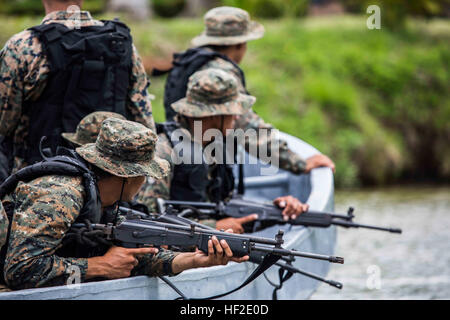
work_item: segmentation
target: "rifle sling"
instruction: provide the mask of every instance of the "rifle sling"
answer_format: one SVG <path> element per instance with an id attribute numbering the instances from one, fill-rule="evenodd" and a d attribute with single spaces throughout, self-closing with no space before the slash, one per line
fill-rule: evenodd
<path id="1" fill-rule="evenodd" d="M 250 283 L 257 278 L 278 261 L 281 257 L 281 256 L 269 254 L 267 255 L 266 255 L 261 263 L 243 283 L 238 287 L 228 292 L 205 298 L 194 298 L 190 300 L 204 300 L 217 299 L 225 296 L 235 292 L 241 289 Z"/>
<path id="2" fill-rule="evenodd" d="M 293 273 L 290 271 L 280 268 L 278 272 L 279 278 L 279 285 L 275 285 L 274 288 L 272 295 L 272 300 L 278 300 L 277 291 L 281 289 L 283 285 L 283 283 L 292 277 Z"/>

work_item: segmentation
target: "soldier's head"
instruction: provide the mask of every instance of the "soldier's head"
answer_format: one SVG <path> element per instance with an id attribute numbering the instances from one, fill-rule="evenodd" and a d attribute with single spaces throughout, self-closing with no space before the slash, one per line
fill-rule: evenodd
<path id="1" fill-rule="evenodd" d="M 89 143 L 95 143 L 101 127 L 102 122 L 108 118 L 115 118 L 119 119 L 126 120 L 124 116 L 120 114 L 112 112 L 97 111 L 89 114 L 82 119 L 77 126 L 75 133 L 63 133 L 61 134 L 64 139 L 76 147 Z"/>
<path id="2" fill-rule="evenodd" d="M 131 201 L 140 189 L 145 180 L 146 175 L 156 179 L 160 179 L 166 175 L 168 171 L 168 163 L 154 155 L 157 138 L 156 134 L 143 125 L 135 122 L 114 118 L 108 118 L 102 122 L 101 128 L 99 134 L 95 143 L 86 144 L 76 149 L 77 153 L 87 161 L 92 164 L 99 180 L 98 185 L 103 207 L 113 205 L 117 200 Z"/>
<path id="3" fill-rule="evenodd" d="M 191 43 L 194 47 L 209 46 L 214 50 L 226 55 L 236 63 L 240 63 L 247 50 L 247 42 L 253 40 L 261 38 L 264 34 L 264 27 L 255 21 L 251 21 L 247 11 L 237 8 L 224 6 L 212 9 L 207 12 L 204 17 L 205 29 L 201 34 L 193 39 Z"/>
<path id="4" fill-rule="evenodd" d="M 192 132 L 194 121 L 202 121 L 202 134 L 209 129 L 218 129 L 225 135 L 227 129 L 233 129 L 235 117 L 248 111 L 254 103 L 256 98 L 252 96 L 240 93 L 237 87 L 237 81 L 233 76 L 222 70 L 211 68 L 194 73 L 189 79 L 186 97 L 172 104 L 172 108 L 179 114 L 186 119 Z"/>

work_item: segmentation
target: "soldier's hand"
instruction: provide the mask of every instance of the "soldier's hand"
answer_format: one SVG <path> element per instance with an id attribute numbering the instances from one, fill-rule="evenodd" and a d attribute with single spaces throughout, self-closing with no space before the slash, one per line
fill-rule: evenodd
<path id="1" fill-rule="evenodd" d="M 234 257 L 232 252 L 225 240 L 219 241 L 214 235 L 211 240 L 208 241 L 208 253 L 206 254 L 198 249 L 194 252 L 183 252 L 176 255 L 172 262 L 172 272 L 176 274 L 188 269 L 203 267 L 208 267 L 218 265 L 226 265 L 230 261 L 238 262 L 238 263 L 246 261 L 249 259 L 249 255 L 242 257 Z M 228 232 L 233 233 L 232 228 L 225 231 Z"/>
<path id="2" fill-rule="evenodd" d="M 115 279 L 129 277 L 131 274 L 132 269 L 138 265 L 138 261 L 137 257 L 147 254 L 154 254 L 158 252 L 158 249 L 154 248 L 138 248 L 132 249 L 120 247 L 112 246 L 106 253 L 105 255 L 88 259 L 88 267 L 87 278 L 97 277 L 99 276 L 111 279 Z"/>
<path id="3" fill-rule="evenodd" d="M 301 203 L 297 198 L 290 196 L 282 196 L 284 197 L 279 197 L 274 200 L 274 204 L 281 208 L 285 208 L 282 212 L 283 218 L 286 221 L 290 219 L 294 219 L 303 212 L 305 212 L 309 209 L 309 205 Z"/>
<path id="4" fill-rule="evenodd" d="M 245 231 L 242 225 L 256 220 L 259 216 L 256 214 L 252 214 L 247 216 L 239 218 L 225 218 L 217 221 L 216 224 L 216 229 L 219 230 L 225 230 L 230 229 L 235 233 L 241 234 Z"/>
<path id="5" fill-rule="evenodd" d="M 207 267 L 219 265 L 226 265 L 230 261 L 238 262 L 238 263 L 246 261 L 249 259 L 249 256 L 237 257 L 233 257 L 233 254 L 229 246 L 225 240 L 219 241 L 215 235 L 208 242 L 208 255 L 199 250 L 195 251 L 194 262 L 195 267 Z M 231 229 L 225 231 L 232 233 Z"/>
<path id="6" fill-rule="evenodd" d="M 312 169 L 320 167 L 328 167 L 336 173 L 336 169 L 333 161 L 325 155 L 321 154 L 316 154 L 315 156 L 309 157 L 306 161 L 306 165 L 305 172 L 310 172 Z"/>
<path id="7" fill-rule="evenodd" d="M 333 161 L 328 157 L 324 155 L 320 154 L 318 154 L 311 157 L 306 160 L 306 165 L 305 172 L 309 172 L 313 169 L 319 167 L 327 167 L 331 168 L 332 171 L 335 172 L 335 165 Z"/>

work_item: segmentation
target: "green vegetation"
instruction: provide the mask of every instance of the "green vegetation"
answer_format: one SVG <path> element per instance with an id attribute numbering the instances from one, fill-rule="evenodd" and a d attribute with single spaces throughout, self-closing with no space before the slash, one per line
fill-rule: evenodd
<path id="1" fill-rule="evenodd" d="M 377 5 L 381 8 L 382 18 L 385 25 L 393 29 L 399 29 L 404 28 L 408 16 L 418 16 L 426 18 L 444 16 L 447 9 L 450 4 L 450 0 L 348 0 L 339 0 L 335 2 L 340 4 L 345 11 L 358 14 L 365 14 L 367 9 L 371 5 Z M 222 0 L 218 1 L 223 5 L 232 6 L 242 8 L 249 12 L 252 17 L 267 18 L 274 18 L 300 16 L 304 16 L 308 11 L 308 7 L 312 5 L 312 1 L 306 0 Z"/>
<path id="2" fill-rule="evenodd" d="M 267 18 L 274 18 L 298 16 L 304 16 L 307 12 L 309 1 L 307 0 L 222 0 L 222 5 L 242 8 L 243 9 L 249 12 L 252 17 Z"/>
<path id="3" fill-rule="evenodd" d="M 150 2 L 151 4 L 153 9 L 158 16 L 167 18 L 176 16 L 177 15 L 182 11 L 186 4 L 186 0 L 151 0 Z"/>
<path id="4" fill-rule="evenodd" d="M 450 120 L 449 71 L 450 51 L 449 47 L 450 23 L 442 20 L 434 20 L 427 23 L 420 20 L 409 20 L 406 29 L 400 32 L 391 32 L 384 28 L 380 30 L 368 30 L 363 17 L 327 17 L 298 20 L 290 19 L 262 21 L 266 28 L 266 34 L 263 39 L 249 43 L 248 52 L 242 64 L 247 77 L 248 90 L 258 98 L 254 109 L 266 120 L 281 130 L 299 137 L 318 148 L 322 152 L 331 156 L 337 165 L 336 182 L 338 186 L 354 186 L 360 184 L 382 184 L 420 178 L 449 181 L 450 173 Z M 136 45 L 142 56 L 151 59 L 170 58 L 172 52 L 184 50 L 189 44 L 190 39 L 202 31 L 202 20 L 175 19 L 171 20 L 155 20 L 143 23 L 130 23 Z M 1 44 L 12 34 L 39 22 L 39 20 L 2 18 L 0 24 L 4 33 L 0 36 Z M 162 104 L 164 82 L 163 78 L 152 78 L 150 92 L 157 97 L 153 102 L 155 119 L 162 122 L 164 115 Z"/>
<path id="5" fill-rule="evenodd" d="M 0 14 L 15 15 L 24 15 L 22 14 L 31 15 L 44 15 L 44 9 L 41 0 L 0 0 Z M 106 7 L 106 0 L 83 0 L 83 9 L 88 10 L 92 13 L 96 13 L 103 12 Z"/>

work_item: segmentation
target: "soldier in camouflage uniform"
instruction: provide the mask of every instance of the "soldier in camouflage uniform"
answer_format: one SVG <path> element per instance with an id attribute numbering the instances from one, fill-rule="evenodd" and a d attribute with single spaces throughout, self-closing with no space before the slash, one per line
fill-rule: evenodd
<path id="1" fill-rule="evenodd" d="M 10 148 L 14 150 L 13 158 L 10 162 L 3 160 L 0 166 L 0 182 L 4 180 L 11 172 L 26 166 L 23 155 L 16 151 L 26 146 L 30 124 L 28 115 L 25 109 L 25 105 L 39 99 L 45 90 L 51 75 L 51 66 L 40 39 L 34 31 L 26 30 L 15 35 L 9 39 L 0 53 L 0 151 L 3 155 L 12 156 Z M 147 90 L 149 83 L 143 64 L 133 44 L 132 49 L 128 88 L 126 95 L 125 107 L 128 120 L 136 121 L 154 130 L 151 102 Z M 67 1 L 53 0 L 42 0 L 47 14 L 43 20 L 41 25 L 61 24 L 69 28 L 99 26 L 104 26 L 103 22 L 93 19 L 88 11 L 82 11 L 77 14 L 65 10 L 71 5 L 81 6 L 82 1 L 78 0 Z M 81 117 L 74 123 L 74 127 L 80 121 Z M 7 143 L 13 144 L 8 148 Z M 89 79 L 93 77 L 85 76 Z"/>
<path id="2" fill-rule="evenodd" d="M 247 93 L 243 71 L 238 66 L 245 54 L 247 49 L 247 41 L 258 39 L 264 36 L 264 27 L 255 21 L 251 21 L 248 13 L 244 10 L 237 8 L 224 6 L 212 9 L 204 15 L 205 29 L 202 34 L 194 38 L 191 43 L 193 47 L 223 54 L 221 56 L 216 57 L 202 65 L 198 70 L 202 70 L 212 68 L 218 68 L 236 77 L 239 91 L 243 93 Z M 324 155 L 319 154 L 305 160 L 290 149 L 285 141 L 281 140 L 278 142 L 279 148 L 279 167 L 297 174 L 304 172 L 308 172 L 314 168 L 324 166 L 330 167 L 334 171 L 334 164 L 329 158 Z M 273 129 L 273 126 L 267 123 L 252 110 L 250 110 L 236 118 L 235 128 L 244 130 L 251 129 Z M 254 141 L 249 140 L 245 142 L 245 148 L 247 151 L 252 150 L 257 150 L 251 144 L 259 145 L 267 144 L 269 149 L 271 142 L 263 139 L 258 139 Z M 167 90 L 171 90 L 170 77 L 169 73 Z M 169 107 L 165 105 L 166 110 Z"/>
<path id="3" fill-rule="evenodd" d="M 170 175 L 163 179 L 146 184 L 137 197 L 137 201 L 146 204 L 150 209 L 155 209 L 154 198 L 190 201 L 222 201 L 231 197 L 234 187 L 234 178 L 232 170 L 228 168 L 226 164 L 220 163 L 218 159 L 208 159 L 207 166 L 193 162 L 189 164 L 181 163 L 177 157 L 179 151 L 173 152 L 176 148 L 184 153 L 194 154 L 200 151 L 205 156 L 203 149 L 212 142 L 203 140 L 204 134 L 208 129 L 215 129 L 221 131 L 222 137 L 227 134 L 227 130 L 233 128 L 235 119 L 250 110 L 256 99 L 252 96 L 239 92 L 236 78 L 221 69 L 206 69 L 195 73 L 190 77 L 186 97 L 172 104 L 172 108 L 177 112 L 180 125 L 180 130 L 177 134 L 182 147 L 172 140 L 175 134 L 160 133 L 157 149 L 158 156 L 168 161 L 171 165 Z M 299 214 L 308 209 L 308 205 L 291 196 L 275 198 L 274 203 L 284 209 L 282 213 L 285 219 L 294 218 Z M 239 219 L 229 218 L 216 221 L 201 220 L 202 223 L 211 225 L 220 230 L 231 228 L 236 234 L 244 231 L 242 225 L 256 219 L 258 215 L 250 215 Z M 202 137 L 193 136 L 194 130 L 194 121 L 202 122 Z M 217 181 L 223 184 L 220 189 L 215 186 Z M 221 164 L 225 170 L 217 170 Z"/>
<path id="4" fill-rule="evenodd" d="M 82 282 L 92 279 L 111 279 L 127 277 L 131 275 L 145 275 L 154 276 L 166 274 L 175 275 L 189 268 L 204 267 L 221 264 L 225 264 L 229 261 L 241 262 L 247 260 L 249 256 L 242 258 L 234 258 L 228 245 L 213 238 L 209 245 L 208 256 L 199 251 L 193 252 L 176 253 L 168 250 L 152 248 L 129 249 L 113 246 L 105 249 L 105 253 L 86 258 L 73 255 L 58 255 L 62 246 L 63 239 L 79 215 L 85 203 L 86 190 L 81 182 L 81 177 L 58 175 L 46 175 L 28 182 L 19 182 L 14 191 L 2 199 L 3 205 L 15 204 L 3 273 L 7 284 L 12 289 L 19 289 L 66 284 L 70 275 L 78 268 Z M 141 124 L 121 119 L 109 118 L 103 122 L 96 142 L 84 145 L 76 149 L 77 154 L 81 156 L 97 175 L 97 186 L 102 208 L 110 206 L 120 200 L 130 201 L 142 186 L 146 175 L 160 180 L 168 171 L 168 163 L 153 154 L 157 138 L 156 134 Z"/>

